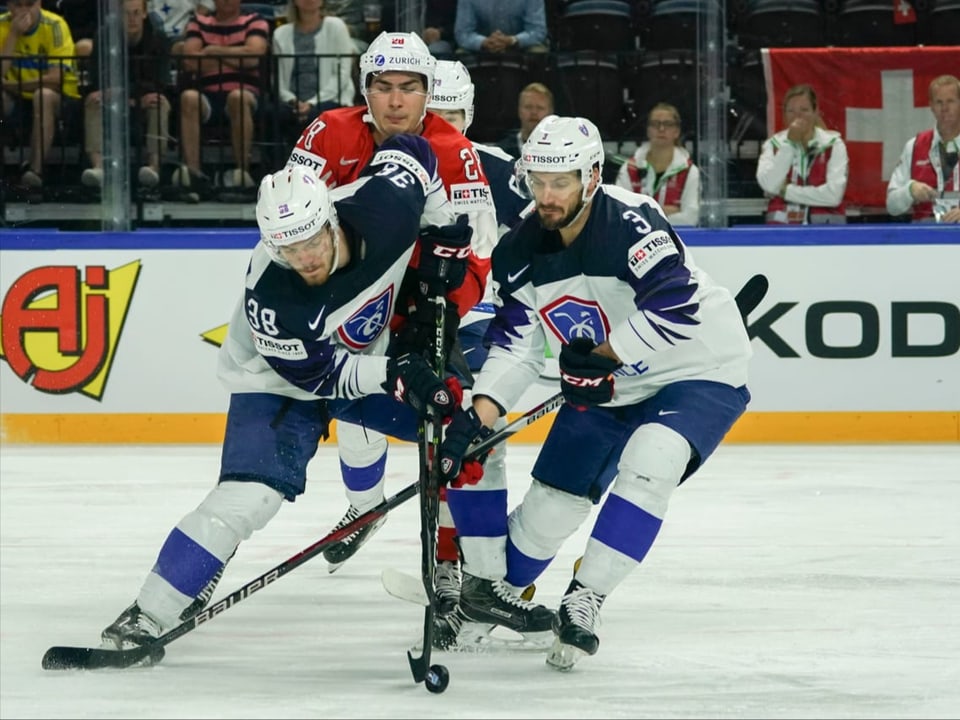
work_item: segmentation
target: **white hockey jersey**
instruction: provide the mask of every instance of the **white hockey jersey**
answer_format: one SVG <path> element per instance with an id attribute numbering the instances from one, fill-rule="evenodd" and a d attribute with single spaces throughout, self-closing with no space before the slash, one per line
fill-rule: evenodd
<path id="1" fill-rule="evenodd" d="M 255 247 L 246 277 L 245 291 L 231 319 L 227 337 L 219 353 L 218 375 L 230 392 L 269 392 L 299 399 L 336 398 L 350 399 L 383 392 L 390 321 L 394 314 L 398 292 L 418 238 L 420 221 L 430 180 L 438 184 L 436 161 L 425 140 L 415 138 L 427 151 L 434 168 L 424 171 L 421 157 L 414 157 L 388 140 L 371 159 L 369 174 L 331 192 L 341 227 L 346 233 L 351 251 L 351 261 L 319 286 L 308 286 L 296 272 L 273 262 L 261 242 Z M 447 225 L 456 219 L 452 209 L 446 201 Z"/>
<path id="2" fill-rule="evenodd" d="M 650 397 L 666 385 L 679 380 L 710 380 L 738 387 L 746 383 L 751 346 L 732 294 L 697 267 L 691 254 L 652 197 L 601 184 L 593 199 L 589 217 L 579 236 L 565 248 L 558 232 L 544 230 L 535 212 L 501 239 L 493 254 L 493 279 L 496 291 L 497 313 L 484 339 L 491 349 L 474 387 L 474 395 L 486 395 L 508 410 L 535 380 L 544 364 L 544 343 L 558 357 L 563 344 L 576 337 L 587 337 L 599 344 L 608 340 L 624 365 L 615 372 L 614 396 L 608 406 L 631 405 Z"/>

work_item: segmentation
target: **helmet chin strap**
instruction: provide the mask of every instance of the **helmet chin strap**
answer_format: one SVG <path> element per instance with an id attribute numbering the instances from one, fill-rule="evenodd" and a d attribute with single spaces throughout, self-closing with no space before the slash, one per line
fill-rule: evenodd
<path id="1" fill-rule="evenodd" d="M 369 104 L 368 106 L 368 110 L 362 117 L 362 122 L 372 124 L 377 131 L 381 133 L 384 132 L 375 119 L 373 115 L 369 110 Z"/>
<path id="2" fill-rule="evenodd" d="M 599 186 L 599 181 L 593 191 L 588 193 L 588 184 L 584 184 L 584 189 L 581 198 L 580 208 L 571 220 L 559 228 L 562 229 L 566 228 L 576 223 L 584 211 L 587 205 L 596 193 Z"/>
<path id="3" fill-rule="evenodd" d="M 563 229 L 567 228 L 576 223 L 586 208 L 587 202 L 581 199 L 580 208 L 574 216 L 570 221 L 557 229 Z"/>
<path id="4" fill-rule="evenodd" d="M 340 248 L 340 236 L 338 228 L 335 226 L 331 225 L 331 230 L 333 238 L 334 253 L 333 260 L 329 274 L 332 275 L 339 268 Z"/>
<path id="5" fill-rule="evenodd" d="M 372 124 L 377 131 L 385 135 L 387 134 L 379 124 L 378 124 L 368 106 L 368 111 L 362 115 L 362 122 Z M 423 122 L 426 116 L 428 110 L 425 104 L 420 118 L 417 123 L 417 128 L 414 132 L 414 134 L 420 134 Z"/>

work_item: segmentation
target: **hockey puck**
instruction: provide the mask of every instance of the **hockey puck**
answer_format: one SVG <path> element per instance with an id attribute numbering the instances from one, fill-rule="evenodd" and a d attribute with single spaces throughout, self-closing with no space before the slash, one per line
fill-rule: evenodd
<path id="1" fill-rule="evenodd" d="M 449 671 L 445 666 L 438 664 L 434 664 L 429 669 L 424 680 L 424 685 L 429 692 L 436 694 L 442 693 L 447 689 L 449 682 Z"/>

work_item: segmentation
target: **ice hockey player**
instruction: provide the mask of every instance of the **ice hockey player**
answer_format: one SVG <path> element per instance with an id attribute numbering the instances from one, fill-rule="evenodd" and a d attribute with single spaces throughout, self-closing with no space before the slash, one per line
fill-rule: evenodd
<path id="1" fill-rule="evenodd" d="M 457 214 L 465 214 L 473 231 L 468 268 L 463 284 L 450 292 L 446 322 L 448 355 L 457 356 L 455 341 L 460 318 L 482 299 L 489 270 L 489 257 L 497 237 L 497 222 L 482 165 L 470 141 L 448 123 L 426 109 L 433 90 L 437 62 L 417 33 L 385 32 L 373 40 L 359 60 L 359 81 L 366 105 L 325 111 L 304 130 L 286 165 L 307 167 L 332 188 L 353 180 L 384 140 L 398 133 L 415 133 L 428 141 L 438 159 L 438 173 L 443 186 L 427 199 L 424 224 L 437 224 L 429 217 L 435 204 L 447 198 Z M 337 426 L 338 446 L 349 508 L 336 527 L 341 527 L 383 499 L 385 493 L 384 480 L 388 449 L 386 438 L 370 429 L 342 421 Z M 431 346 L 434 340 L 434 311 L 416 285 L 401 288 L 394 328 L 401 346 L 413 351 Z M 386 517 L 333 545 L 324 554 L 333 573 L 375 533 Z M 421 255 L 415 250 L 411 261 L 415 266 Z"/>
<path id="2" fill-rule="evenodd" d="M 458 478 L 465 449 L 513 405 L 542 368 L 544 343 L 559 360 L 565 404 L 558 412 L 532 470 L 533 480 L 523 500 L 507 515 L 507 489 L 500 474 L 484 475 L 476 485 L 447 491 L 462 553 L 464 580 L 459 609 L 464 621 L 489 622 L 490 609 L 472 599 L 468 576 L 518 591 L 537 579 L 565 541 L 584 522 L 594 504 L 602 503 L 581 561 L 558 607 L 548 665 L 564 671 L 599 648 L 597 625 L 603 601 L 645 557 L 658 535 L 672 491 L 701 467 L 745 409 L 750 397 L 746 384 L 751 347 L 733 296 L 702 271 L 653 198 L 601 183 L 604 148 L 596 126 L 585 118 L 550 116 L 541 121 L 523 147 L 520 162 L 537 209 L 500 240 L 493 254 L 493 278 L 499 293 L 496 314 L 487 335 L 491 352 L 476 378 L 470 409 L 456 412 L 441 447 L 441 469 L 446 479 Z"/>
<path id="3" fill-rule="evenodd" d="M 240 544 L 272 519 L 284 500 L 292 501 L 305 490 L 305 470 L 332 418 L 344 419 L 414 442 L 420 418 L 430 413 L 448 416 L 458 404 L 454 393 L 442 382 L 419 353 L 393 357 L 386 354 L 397 295 L 416 247 L 423 251 L 416 272 L 421 282 L 453 290 L 467 273 L 465 255 L 472 233 L 464 217 L 457 217 L 445 200 L 434 208 L 433 216 L 445 224 L 419 228 L 427 197 L 439 186 L 436 156 L 424 138 L 400 134 L 383 142 L 358 180 L 331 193 L 309 170 L 295 166 L 263 178 L 255 211 L 262 238 L 253 251 L 240 298 L 219 356 L 218 376 L 231 392 L 218 482 L 196 509 L 185 515 L 169 533 L 133 604 L 101 633 L 104 647 L 125 649 L 148 642 L 198 612 L 209 599 L 225 565 Z M 436 250 L 450 261 L 441 266 L 433 260 Z"/>

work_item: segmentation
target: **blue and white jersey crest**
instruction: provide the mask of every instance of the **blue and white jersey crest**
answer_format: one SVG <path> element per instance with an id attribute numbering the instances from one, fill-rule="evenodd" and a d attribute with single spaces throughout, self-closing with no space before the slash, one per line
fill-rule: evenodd
<path id="1" fill-rule="evenodd" d="M 665 386 L 680 379 L 722 382 L 736 387 L 746 383 L 747 364 L 752 350 L 731 292 L 719 286 L 696 265 L 688 249 L 652 198 L 602 184 L 592 200 L 589 216 L 577 237 L 565 242 L 558 232 L 544 229 L 535 213 L 526 217 L 501 239 L 493 254 L 492 271 L 499 302 L 483 342 L 491 348 L 474 387 L 474 395 L 486 395 L 510 410 L 538 375 L 546 348 L 555 358 L 573 338 L 587 338 L 598 345 L 606 342 L 621 361 L 610 405 L 621 406 L 643 401 Z"/>
<path id="2" fill-rule="evenodd" d="M 352 399 L 383 392 L 390 324 L 419 234 L 420 222 L 426 203 L 426 190 L 419 173 L 429 174 L 419 160 L 435 164 L 435 156 L 426 140 L 412 136 L 398 136 L 387 140 L 357 180 L 331 193 L 339 222 L 336 238 L 343 249 L 338 267 L 321 285 L 309 285 L 297 272 L 274 261 L 261 242 L 254 248 L 245 282 L 244 295 L 236 305 L 225 342 L 219 354 L 218 376 L 232 392 L 270 392 L 300 399 L 333 398 Z M 438 216 L 454 217 L 443 195 L 435 209 Z M 380 162 L 386 154 L 392 162 Z"/>
<path id="3" fill-rule="evenodd" d="M 353 350 L 362 350 L 375 341 L 387 325 L 392 313 L 395 289 L 392 283 L 378 296 L 365 304 L 337 329 L 342 342 Z"/>
<path id="4" fill-rule="evenodd" d="M 570 296 L 563 296 L 541 309 L 540 313 L 544 323 L 556 336 L 559 341 L 565 344 L 576 338 L 587 338 L 599 344 L 607 339 L 610 327 L 609 322 L 598 302 L 591 300 L 584 300 Z"/>

